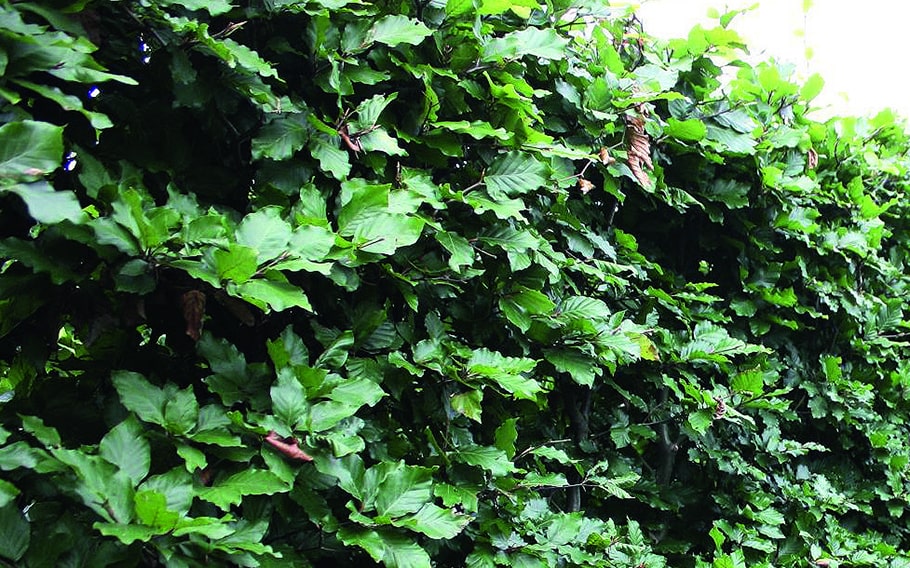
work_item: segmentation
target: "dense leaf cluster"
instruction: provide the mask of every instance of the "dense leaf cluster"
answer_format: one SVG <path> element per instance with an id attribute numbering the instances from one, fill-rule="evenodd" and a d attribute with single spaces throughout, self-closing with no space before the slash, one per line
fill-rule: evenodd
<path id="1" fill-rule="evenodd" d="M 650 38 L 629 11 L 589 0 L 417 0 L 413 3 L 342 0 L 151 0 L 0 2 L 0 538 L 2 563 L 19 566 L 307 566 L 381 563 L 387 566 L 585 566 L 634 567 L 910 566 L 908 502 L 910 364 L 902 359 L 910 332 L 903 310 L 908 286 L 907 133 L 890 113 L 818 123 L 806 117 L 822 80 L 794 81 L 787 65 L 746 63 L 732 12 L 676 41 Z"/>

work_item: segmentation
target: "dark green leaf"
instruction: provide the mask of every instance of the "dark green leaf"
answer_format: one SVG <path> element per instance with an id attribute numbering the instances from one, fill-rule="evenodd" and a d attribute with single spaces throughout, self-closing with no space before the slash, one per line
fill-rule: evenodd
<path id="1" fill-rule="evenodd" d="M 65 220 L 77 224 L 85 221 L 86 217 L 75 195 L 69 191 L 56 191 L 48 184 L 44 182 L 34 182 L 36 183 L 18 184 L 6 187 L 0 187 L 0 192 L 6 191 L 18 195 L 25 203 L 32 218 L 40 223 L 51 224 L 59 223 Z"/>
<path id="2" fill-rule="evenodd" d="M 61 166 L 63 157 L 63 128 L 47 123 L 28 120 L 7 123 L 0 128 L 0 178 L 19 180 L 32 180 L 55 170 Z"/>
<path id="3" fill-rule="evenodd" d="M 169 432 L 179 435 L 184 435 L 196 426 L 199 409 L 192 387 L 188 387 L 179 391 L 175 389 L 168 391 L 168 398 L 165 404 L 164 413 L 165 426 Z"/>
<path id="4" fill-rule="evenodd" d="M 369 529 L 355 526 L 344 526 L 338 532 L 338 539 L 348 546 L 358 546 L 364 550 L 377 562 L 382 562 L 387 566 L 393 566 L 399 568 L 431 568 L 430 558 L 426 551 L 414 542 L 412 538 L 382 530 Z"/>
<path id="5" fill-rule="evenodd" d="M 510 152 L 497 158 L 488 169 L 484 178 L 488 192 L 493 199 L 512 197 L 538 189 L 547 184 L 547 168 L 531 155 L 519 152 Z"/>
<path id="6" fill-rule="evenodd" d="M 274 160 L 287 160 L 304 147 L 309 137 L 309 129 L 305 117 L 298 115 L 289 115 L 275 119 L 262 128 L 252 142 L 252 157 L 257 160 L 268 158 Z"/>
<path id="7" fill-rule="evenodd" d="M 109 431 L 99 443 L 99 455 L 109 462 L 115 465 L 131 479 L 134 485 L 138 485 L 149 473 L 151 462 L 150 446 L 145 437 L 143 428 L 135 418 L 129 417 Z"/>
<path id="8" fill-rule="evenodd" d="M 284 368 L 279 372 L 276 384 L 270 388 L 273 411 L 278 419 L 280 420 L 292 431 L 305 421 L 307 411 L 309 406 L 304 388 L 289 368 Z"/>
<path id="9" fill-rule="evenodd" d="M 29 546 L 30 538 L 30 530 L 29 523 L 15 504 L 9 504 L 0 508 L 0 555 L 10 561 L 17 562 L 22 558 Z"/>

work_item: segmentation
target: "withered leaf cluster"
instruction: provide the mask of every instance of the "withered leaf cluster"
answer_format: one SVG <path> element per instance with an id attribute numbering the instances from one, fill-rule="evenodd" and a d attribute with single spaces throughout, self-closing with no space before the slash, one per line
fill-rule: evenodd
<path id="1" fill-rule="evenodd" d="M 645 121 L 646 111 L 641 104 L 635 106 L 636 114 L 632 116 L 626 115 L 625 119 L 626 125 L 626 138 L 628 145 L 628 164 L 631 171 L 642 187 L 647 188 L 651 186 L 651 180 L 643 168 L 654 169 L 650 154 L 650 140 L 645 130 Z"/>

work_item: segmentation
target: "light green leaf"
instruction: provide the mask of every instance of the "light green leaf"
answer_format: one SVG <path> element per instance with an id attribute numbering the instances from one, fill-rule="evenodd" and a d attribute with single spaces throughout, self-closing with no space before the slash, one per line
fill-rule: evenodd
<path id="1" fill-rule="evenodd" d="M 722 151 L 728 151 L 735 154 L 754 154 L 757 140 L 748 134 L 740 133 L 725 128 L 721 128 L 711 124 L 707 124 L 705 141 L 714 142 L 716 147 Z"/>
<path id="2" fill-rule="evenodd" d="M 144 435 L 144 429 L 134 417 L 130 416 L 108 432 L 101 441 L 99 445 L 99 455 L 107 461 L 115 465 L 129 477 L 136 487 L 148 474 L 151 462 L 150 446 Z"/>
<path id="3" fill-rule="evenodd" d="M 474 11 L 473 0 L 447 0 L 445 8 L 446 14 L 451 17 L 457 17 L 470 12 Z"/>
<path id="4" fill-rule="evenodd" d="M 516 451 L 515 444 L 518 435 L 516 425 L 518 418 L 508 418 L 495 430 L 494 437 L 494 445 L 498 448 L 504 451 L 509 459 L 514 458 Z"/>
<path id="5" fill-rule="evenodd" d="M 252 469 L 243 470 L 228 477 L 217 481 L 210 487 L 202 488 L 197 491 L 198 497 L 215 505 L 226 512 L 232 505 L 239 505 L 245 495 L 272 495 L 276 493 L 285 493 L 291 488 L 271 471 Z"/>
<path id="6" fill-rule="evenodd" d="M 337 219 L 340 235 L 345 236 L 352 236 L 358 225 L 371 217 L 381 213 L 386 213 L 389 209 L 389 193 L 391 188 L 390 184 L 371 184 L 359 178 L 355 178 L 341 183 L 342 190 L 340 196 L 342 207 Z"/>
<path id="7" fill-rule="evenodd" d="M 537 9 L 541 7 L 537 0 L 482 0 L 480 8 L 477 13 L 481 15 L 495 15 L 510 11 L 522 18 L 528 18 L 532 9 Z"/>
<path id="8" fill-rule="evenodd" d="M 724 126 L 726 126 L 740 133 L 750 133 L 756 128 L 758 124 L 753 116 L 744 110 L 737 108 L 721 112 L 714 116 L 714 121 Z"/>
<path id="9" fill-rule="evenodd" d="M 420 532 L 433 539 L 451 539 L 458 535 L 471 520 L 470 516 L 456 514 L 449 509 L 442 508 L 428 502 L 416 513 L 402 519 L 392 521 L 392 525 L 407 528 L 416 532 Z"/>
<path id="10" fill-rule="evenodd" d="M 63 154 L 63 128 L 48 123 L 28 120 L 7 123 L 0 128 L 0 178 L 7 178 L 17 180 L 32 180 L 49 173 L 61 166 Z"/>
<path id="11" fill-rule="evenodd" d="M 16 498 L 20 493 L 19 489 L 9 482 L 5 480 L 0 479 L 0 508 L 5 507 L 11 503 L 14 503 Z"/>
<path id="12" fill-rule="evenodd" d="M 472 390 L 467 392 L 454 395 L 451 397 L 450 402 L 453 410 L 479 423 L 482 422 L 481 418 L 482 410 L 481 403 L 483 396 L 482 390 Z"/>
<path id="13" fill-rule="evenodd" d="M 513 135 L 503 128 L 494 128 L 487 122 L 477 120 L 473 121 L 461 120 L 463 121 L 439 121 L 432 124 L 433 127 L 453 132 L 466 134 L 477 140 L 488 138 L 494 138 L 504 142 L 512 139 Z"/>
<path id="14" fill-rule="evenodd" d="M 527 229 L 523 230 L 517 229 L 511 226 L 501 226 L 478 237 L 482 242 L 495 245 L 510 253 L 520 253 L 537 247 L 538 243 L 538 239 Z"/>
<path id="15" fill-rule="evenodd" d="M 484 178 L 484 182 L 490 195 L 494 200 L 523 194 L 537 189 L 547 184 L 547 167 L 535 159 L 532 155 L 516 151 L 512 151 L 498 157 L 489 167 Z"/>
<path id="16" fill-rule="evenodd" d="M 664 129 L 664 133 L 668 136 L 681 140 L 690 141 L 697 141 L 701 140 L 706 136 L 707 130 L 706 125 L 700 120 L 696 119 L 680 120 L 671 117 L 667 119 L 667 125 Z"/>
<path id="17" fill-rule="evenodd" d="M 497 352 L 484 348 L 473 350 L 471 356 L 467 362 L 467 367 L 470 372 L 484 375 L 502 373 L 515 374 L 527 372 L 533 370 L 537 363 L 536 359 L 521 357 L 512 357 L 504 356 Z"/>
<path id="18" fill-rule="evenodd" d="M 713 421 L 713 412 L 704 409 L 690 414 L 687 421 L 688 425 L 697 433 L 701 435 L 705 434 Z"/>
<path id="19" fill-rule="evenodd" d="M 235 529 L 236 525 L 229 524 L 225 521 L 232 521 L 231 515 L 226 515 L 222 518 L 204 517 L 184 518 L 179 520 L 175 528 L 172 532 L 173 536 L 178 537 L 189 534 L 197 534 L 205 537 L 211 540 L 219 540 L 224 539 L 230 535 L 235 534 Z"/>
<path id="20" fill-rule="evenodd" d="M 322 432 L 330 429 L 337 425 L 344 420 L 349 418 L 355 415 L 359 407 L 342 402 L 329 400 L 317 403 L 312 406 L 309 413 L 309 420 L 307 424 L 307 429 L 314 432 Z"/>
<path id="21" fill-rule="evenodd" d="M 535 471 L 529 471 L 521 482 L 521 486 L 530 487 L 564 487 L 569 484 L 564 473 L 548 473 L 542 474 Z"/>
<path id="22" fill-rule="evenodd" d="M 422 233 L 425 221 L 421 218 L 397 214 L 374 211 L 369 215 L 363 218 L 355 224 L 350 224 L 343 228 L 342 234 L 350 233 L 355 246 L 360 250 L 364 252 L 389 255 L 394 253 L 397 249 L 414 244 L 419 238 Z"/>
<path id="23" fill-rule="evenodd" d="M 375 128 L 370 131 L 359 138 L 363 150 L 366 152 L 378 151 L 393 156 L 406 156 L 407 152 L 398 145 L 398 141 L 388 133 L 387 129 L 381 128 Z"/>
<path id="24" fill-rule="evenodd" d="M 56 428 L 46 425 L 43 420 L 35 416 L 19 415 L 23 430 L 29 433 L 47 447 L 55 447 L 61 445 L 61 438 Z"/>
<path id="25" fill-rule="evenodd" d="M 548 446 L 542 446 L 534 449 L 530 452 L 533 455 L 552 460 L 564 465 L 570 465 L 578 461 L 571 459 L 565 451 Z"/>
<path id="26" fill-rule="evenodd" d="M 348 153 L 340 148 L 340 138 L 336 137 L 327 137 L 324 135 L 310 137 L 309 148 L 314 158 L 318 160 L 320 169 L 332 175 L 335 179 L 344 180 L 350 172 L 351 168 Z"/>
<path id="27" fill-rule="evenodd" d="M 280 370 L 289 365 L 295 366 L 308 365 L 309 361 L 309 354 L 306 346 L 300 337 L 294 333 L 293 326 L 289 324 L 281 333 L 279 337 L 266 343 L 269 355 L 276 369 Z"/>
<path id="28" fill-rule="evenodd" d="M 218 16 L 227 13 L 235 7 L 227 0 L 159 0 L 159 5 L 172 5 L 194 11 L 204 10 L 212 16 Z"/>
<path id="29" fill-rule="evenodd" d="M 236 232 L 237 242 L 257 251 L 258 263 L 262 264 L 270 260 L 274 259 L 287 252 L 292 235 L 291 225 L 281 217 L 281 209 L 277 207 L 267 207 L 248 215 L 240 223 Z"/>
<path id="30" fill-rule="evenodd" d="M 128 522 L 132 520 L 134 511 L 133 501 L 134 487 L 133 482 L 125 473 L 98 456 L 88 454 L 80 450 L 59 448 L 51 450 L 51 454 L 61 462 L 69 466 L 78 481 L 76 490 L 83 503 L 108 522 Z"/>
<path id="31" fill-rule="evenodd" d="M 446 231 L 437 231 L 434 236 L 439 243 L 451 254 L 448 263 L 451 269 L 458 272 L 462 266 L 472 266 L 474 262 L 475 258 L 474 248 L 467 239 L 458 234 Z"/>
<path id="32" fill-rule="evenodd" d="M 404 42 L 413 46 L 420 43 L 433 32 L 421 22 L 401 15 L 390 15 L 382 18 L 374 23 L 367 36 L 367 40 L 394 46 Z"/>
<path id="33" fill-rule="evenodd" d="M 364 550 L 377 562 L 383 562 L 384 566 L 399 568 L 431 568 L 432 564 L 428 553 L 416 543 L 413 538 L 381 529 L 369 529 L 352 525 L 346 525 L 339 529 L 337 535 L 338 539 L 348 546 L 358 546 Z"/>
<path id="34" fill-rule="evenodd" d="M 355 130 L 359 131 L 368 130 L 375 126 L 381 114 L 389 104 L 397 98 L 397 92 L 387 96 L 379 94 L 375 95 L 359 104 L 357 110 L 357 118 L 352 124 Z"/>
<path id="35" fill-rule="evenodd" d="M 8 191 L 17 195 L 25 202 L 31 217 L 40 223 L 55 224 L 66 220 L 76 224 L 83 223 L 87 218 L 75 194 L 70 191 L 56 191 L 47 182 L 40 182 L 18 184 L 0 188 L 0 192 Z"/>
<path id="36" fill-rule="evenodd" d="M 537 360 L 526 358 L 506 357 L 485 348 L 473 350 L 471 357 L 466 363 L 468 371 L 471 375 L 489 378 L 497 385 L 518 398 L 533 400 L 538 392 L 542 392 L 542 388 L 536 380 L 521 375 L 530 371 L 537 365 Z"/>
<path id="37" fill-rule="evenodd" d="M 526 209 L 525 203 L 520 199 L 505 199 L 493 200 L 479 193 L 473 193 L 465 197 L 465 201 L 474 209 L 477 214 L 482 214 L 490 210 L 498 219 L 503 220 L 514 219 L 520 221 L 525 220 L 521 213 Z"/>
<path id="38" fill-rule="evenodd" d="M 515 397 L 528 400 L 536 400 L 536 394 L 543 391 L 541 385 L 534 379 L 524 377 L 520 375 L 504 374 L 495 375 L 490 377 L 495 383 Z"/>
<path id="39" fill-rule="evenodd" d="M 144 421 L 161 425 L 165 425 L 164 410 L 167 399 L 164 391 L 148 382 L 143 376 L 137 373 L 128 371 L 115 371 L 112 375 L 112 381 L 124 406 Z"/>
<path id="40" fill-rule="evenodd" d="M 800 95 L 802 99 L 808 102 L 816 98 L 821 92 L 824 86 L 824 79 L 817 72 L 808 78 L 800 90 Z"/>
<path id="41" fill-rule="evenodd" d="M 546 538 L 548 543 L 554 546 L 562 546 L 576 539 L 582 526 L 583 520 L 581 513 L 563 513 L 554 516 L 547 526 Z"/>
<path id="42" fill-rule="evenodd" d="M 381 479 L 375 499 L 376 512 L 380 515 L 394 518 L 417 511 L 432 498 L 432 475 L 434 468 L 406 465 L 403 461 L 395 463 L 384 462 L 370 469 L 378 468 Z"/>
<path id="43" fill-rule="evenodd" d="M 147 490 L 136 492 L 134 499 L 137 519 L 145 525 L 154 527 L 163 533 L 172 530 L 176 525 L 180 516 L 177 512 L 168 510 L 165 496 L 158 492 Z"/>
<path id="44" fill-rule="evenodd" d="M 504 297 L 499 300 L 498 304 L 500 309 L 509 321 L 523 332 L 527 332 L 530 328 L 533 322 L 531 317 L 523 308 L 510 297 Z"/>
<path id="45" fill-rule="evenodd" d="M 526 55 L 530 55 L 541 58 L 556 60 L 566 57 L 566 47 L 568 43 L 568 39 L 559 35 L 554 29 L 541 29 L 530 27 L 523 30 L 509 33 L 499 38 L 495 38 L 489 41 L 484 45 L 481 57 L 482 61 L 500 61 L 504 59 L 516 59 Z"/>
<path id="46" fill-rule="evenodd" d="M 537 315 L 546 315 L 550 313 L 554 310 L 555 306 L 554 302 L 546 295 L 542 292 L 524 287 L 520 287 L 516 293 L 509 295 L 514 301 L 529 313 Z"/>
<path id="47" fill-rule="evenodd" d="M 167 509 L 186 515 L 193 503 L 195 495 L 193 476 L 184 467 L 178 466 L 162 474 L 151 476 L 138 488 L 143 491 L 153 491 L 165 496 Z"/>
<path id="48" fill-rule="evenodd" d="M 314 367 L 328 369 L 335 369 L 341 367 L 347 359 L 350 349 L 354 343 L 354 339 L 353 332 L 349 330 L 340 334 L 327 346 L 325 350 L 315 361 Z"/>
<path id="49" fill-rule="evenodd" d="M 212 255 L 214 266 L 220 280 L 227 280 L 241 284 L 247 282 L 256 272 L 259 264 L 257 251 L 250 247 L 235 243 L 230 243 L 227 249 L 216 249 Z"/>
<path id="50" fill-rule="evenodd" d="M 22 467 L 23 468 L 34 469 L 41 462 L 45 460 L 47 455 L 44 451 L 30 446 L 24 441 L 18 441 L 0 448 L 0 470 L 8 471 Z"/>
<path id="51" fill-rule="evenodd" d="M 434 483 L 434 495 L 442 499 L 443 503 L 446 507 L 451 507 L 457 505 L 462 505 L 466 511 L 477 511 L 478 507 L 478 497 L 479 489 L 475 487 L 460 485 L 456 486 L 445 483 Z"/>
<path id="52" fill-rule="evenodd" d="M 121 523 L 96 522 L 91 526 L 105 536 L 112 536 L 116 538 L 125 545 L 129 545 L 136 541 L 146 542 L 160 533 L 159 529 L 154 527 Z"/>
<path id="53" fill-rule="evenodd" d="M 246 281 L 236 287 L 236 294 L 248 301 L 264 309 L 266 305 L 274 311 L 283 311 L 296 306 L 312 312 L 312 307 L 307 297 L 299 287 L 287 282 L 257 278 Z"/>
<path id="54" fill-rule="evenodd" d="M 65 110 L 70 111 L 78 112 L 87 118 L 93 127 L 100 130 L 114 126 L 109 117 L 102 113 L 89 111 L 85 109 L 81 101 L 77 96 L 65 94 L 60 88 L 53 86 L 45 85 L 17 78 L 15 81 L 18 85 L 25 87 L 53 101 Z"/>
<path id="55" fill-rule="evenodd" d="M 558 319 L 567 321 L 579 319 L 586 320 L 603 320 L 609 318 L 612 314 L 610 310 L 602 300 L 583 296 L 573 296 L 565 299 L 554 314 Z"/>
<path id="56" fill-rule="evenodd" d="M 213 47 L 215 52 L 219 54 L 226 62 L 232 68 L 238 65 L 242 68 L 248 71 L 259 75 L 262 77 L 278 77 L 277 72 L 268 62 L 261 58 L 257 52 L 245 45 L 237 42 L 229 38 L 211 41 L 209 45 Z M 196 0 L 201 2 L 204 0 Z"/>
<path id="57" fill-rule="evenodd" d="M 176 444 L 176 453 L 184 460 L 186 469 L 189 472 L 194 472 L 198 470 L 203 469 L 208 465 L 205 453 L 191 446 L 184 444 Z"/>
<path id="58" fill-rule="evenodd" d="M 493 475 L 498 477 L 507 475 L 515 470 L 513 463 L 509 460 L 505 452 L 497 448 L 477 445 L 460 448 L 453 454 L 457 460 L 467 464 L 479 467 L 488 471 Z"/>
<path id="59" fill-rule="evenodd" d="M 330 399 L 356 407 L 365 405 L 373 407 L 386 394 L 377 383 L 367 378 L 359 378 L 355 379 L 349 378 L 330 391 L 327 396 Z"/>
<path id="60" fill-rule="evenodd" d="M 314 261 L 320 261 L 325 260 L 335 243 L 337 236 L 329 228 L 313 225 L 305 225 L 295 229 L 291 239 L 290 248 L 289 252 L 304 258 Z M 279 263 L 276 268 L 281 267 Z"/>

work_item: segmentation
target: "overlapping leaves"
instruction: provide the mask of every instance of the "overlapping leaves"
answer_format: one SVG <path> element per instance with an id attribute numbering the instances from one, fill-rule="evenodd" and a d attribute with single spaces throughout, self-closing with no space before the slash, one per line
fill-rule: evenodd
<path id="1" fill-rule="evenodd" d="M 605 5 L 492 0 L 397 5 L 339 0 L 250 4 L 156 1 L 130 5 L 17 3 L 2 7 L 0 166 L 0 471 L 0 558 L 22 566 L 232 563 L 246 565 L 378 562 L 386 565 L 795 566 L 806 562 L 878 565 L 906 562 L 906 364 L 907 227 L 903 208 L 909 139 L 893 115 L 817 123 L 806 116 L 823 83 L 815 76 L 801 84 L 777 63 L 743 63 L 732 12 L 669 43 L 648 37 L 626 10 Z"/>

